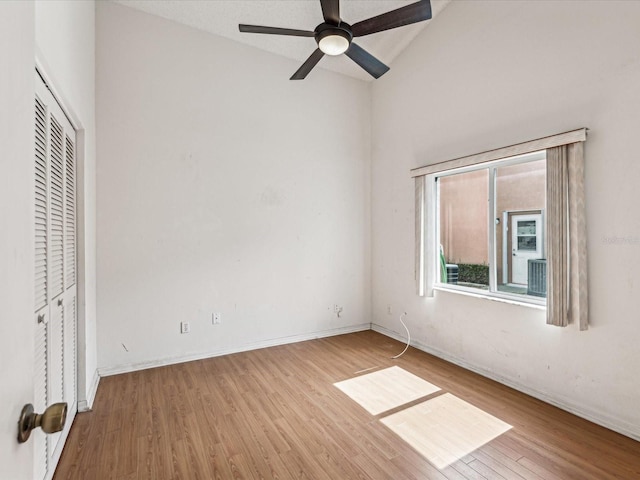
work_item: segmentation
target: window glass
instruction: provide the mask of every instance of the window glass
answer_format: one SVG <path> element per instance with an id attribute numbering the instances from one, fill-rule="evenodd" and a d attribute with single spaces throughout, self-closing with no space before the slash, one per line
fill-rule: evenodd
<path id="1" fill-rule="evenodd" d="M 497 291 L 521 295 L 546 296 L 546 260 L 544 260 L 544 225 L 546 160 L 538 160 L 530 162 L 495 167 L 496 186 L 495 193 L 496 228 L 495 234 L 497 273 Z"/>
<path id="2" fill-rule="evenodd" d="M 546 187 L 546 161 L 544 152 L 537 152 L 523 157 L 513 158 L 457 173 L 445 173 L 437 178 L 438 216 L 439 277 L 441 285 L 461 287 L 485 291 L 487 295 L 516 296 L 534 301 L 535 297 L 546 297 L 546 268 L 544 226 Z"/>
<path id="3" fill-rule="evenodd" d="M 442 177 L 439 180 L 439 191 L 440 247 L 441 251 L 440 266 L 440 278 L 442 283 L 456 284 L 473 288 L 487 290 L 489 285 L 488 212 L 489 186 L 489 171 L 485 169 Z"/>

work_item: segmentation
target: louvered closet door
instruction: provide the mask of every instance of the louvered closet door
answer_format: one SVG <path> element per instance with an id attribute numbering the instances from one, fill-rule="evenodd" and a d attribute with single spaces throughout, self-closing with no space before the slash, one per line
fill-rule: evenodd
<path id="1" fill-rule="evenodd" d="M 35 447 L 34 480 L 51 479 L 77 408 L 76 328 L 77 278 L 76 255 L 76 136 L 74 130 L 61 109 L 38 75 L 36 74 L 35 125 L 35 319 L 36 323 L 35 356 L 35 408 L 38 413 L 44 411 L 49 404 L 67 401 L 69 409 L 64 431 L 46 436 L 39 428 L 33 432 Z"/>

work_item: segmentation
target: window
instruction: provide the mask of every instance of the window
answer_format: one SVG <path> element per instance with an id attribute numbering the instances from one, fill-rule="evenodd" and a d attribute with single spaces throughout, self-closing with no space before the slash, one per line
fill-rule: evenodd
<path id="1" fill-rule="evenodd" d="M 546 156 L 545 151 L 541 151 L 450 171 L 442 171 L 435 175 L 436 228 L 437 260 L 440 265 L 436 282 L 439 287 L 466 290 L 542 304 L 546 295 L 546 264 L 544 231 Z"/>
<path id="2" fill-rule="evenodd" d="M 572 323 L 579 324 L 581 330 L 588 329 L 588 299 L 584 163 L 584 144 L 588 129 L 582 128 L 563 133 L 413 169 L 410 174 L 415 180 L 415 269 L 416 291 L 419 296 L 433 297 L 435 288 L 473 292 L 482 296 L 499 297 L 546 306 L 547 324 L 564 327 Z"/>

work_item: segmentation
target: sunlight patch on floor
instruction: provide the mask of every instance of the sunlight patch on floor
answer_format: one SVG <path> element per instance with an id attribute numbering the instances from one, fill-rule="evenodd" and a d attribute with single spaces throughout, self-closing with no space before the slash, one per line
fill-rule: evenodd
<path id="1" fill-rule="evenodd" d="M 355 377 L 351 379 L 335 383 L 334 385 L 372 414 L 376 415 L 405 404 L 438 391 L 440 388 L 399 367 L 395 366 L 367 374 Z"/>
<path id="2" fill-rule="evenodd" d="M 381 419 L 382 423 L 403 439 L 440 470 L 460 459 L 512 428 L 512 426 L 451 394 L 447 393 L 434 398 Z"/>

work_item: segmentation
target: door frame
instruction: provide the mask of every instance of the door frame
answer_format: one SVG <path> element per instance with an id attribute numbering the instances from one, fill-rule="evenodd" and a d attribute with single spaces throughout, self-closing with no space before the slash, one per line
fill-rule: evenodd
<path id="1" fill-rule="evenodd" d="M 87 387 L 86 377 L 87 371 L 86 325 L 87 314 L 86 305 L 86 239 L 85 166 L 87 154 L 85 136 L 85 126 L 67 98 L 60 90 L 55 87 L 57 83 L 50 73 L 51 69 L 47 67 L 46 61 L 37 52 L 35 62 L 35 73 L 40 77 L 76 133 L 76 149 L 75 153 L 76 169 L 75 185 L 76 189 L 76 319 L 76 387 L 77 412 L 88 410 Z M 55 468 L 47 471 L 47 478 L 52 478 Z M 72 421 L 76 412 L 69 412 L 69 417 Z M 57 464 L 59 458 L 54 458 L 53 465 Z M 65 443 L 66 438 L 59 439 Z"/>
<path id="2" fill-rule="evenodd" d="M 538 210 L 508 210 L 502 212 L 502 220 L 503 250 L 502 254 L 503 280 L 504 284 L 512 284 L 512 263 L 509 259 L 512 252 L 512 241 L 510 233 L 510 227 L 512 216 L 517 215 L 541 215 L 541 234 L 542 242 L 541 255 L 544 259 L 546 254 L 545 249 L 546 222 L 545 215 L 545 209 L 540 209 Z"/>

